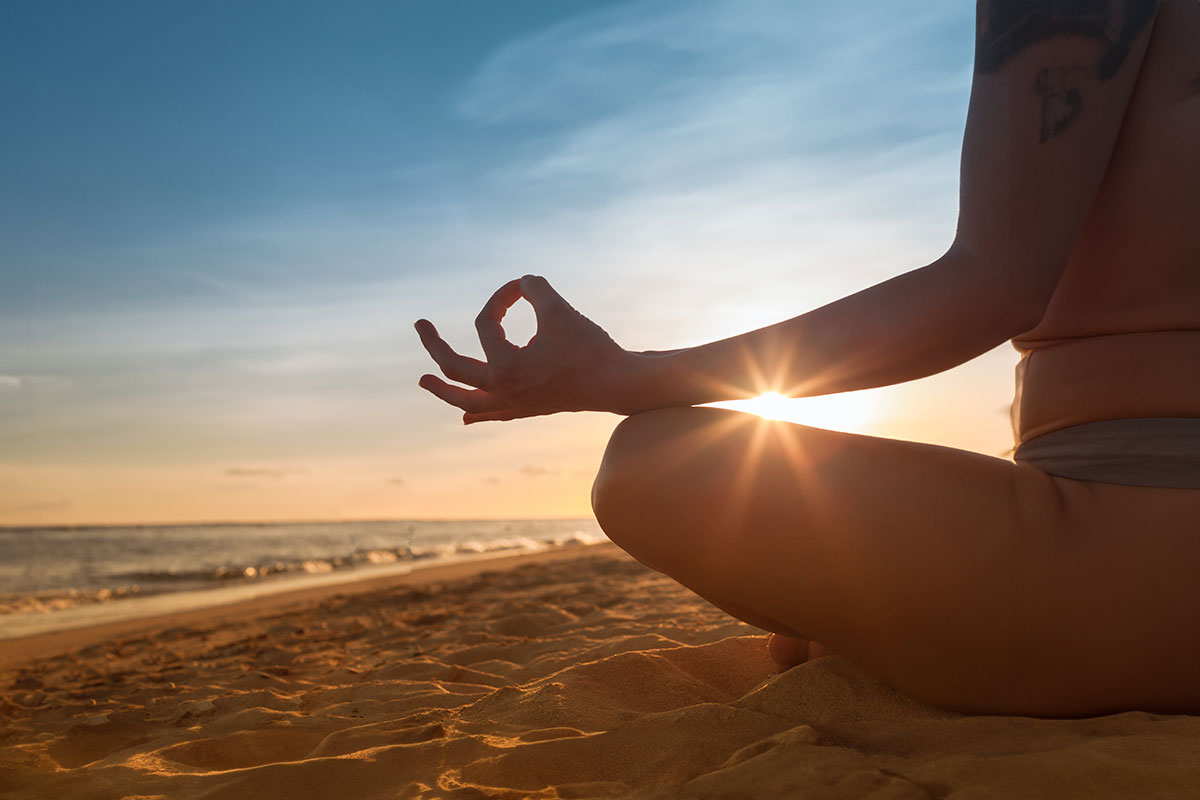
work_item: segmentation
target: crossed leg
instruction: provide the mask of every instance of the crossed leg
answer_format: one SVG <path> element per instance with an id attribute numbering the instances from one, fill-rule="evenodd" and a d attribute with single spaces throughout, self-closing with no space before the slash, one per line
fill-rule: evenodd
<path id="1" fill-rule="evenodd" d="M 610 538 L 644 564 L 671 576 L 720 608 L 762 629 L 793 639 L 820 642 L 906 692 L 929 702 L 965 711 L 1073 715 L 1130 707 L 1200 707 L 1200 691 L 1184 662 L 1200 654 L 1200 589 L 1191 588 L 1200 562 L 1200 493 L 1110 486 L 1056 479 L 1028 466 L 947 448 L 825 431 L 712 408 L 675 408 L 635 415 L 614 431 L 592 494 L 597 519 Z M 1139 654 L 1112 646 L 1125 627 L 1139 643 Z M 1190 637 L 1180 644 L 1180 626 Z"/>

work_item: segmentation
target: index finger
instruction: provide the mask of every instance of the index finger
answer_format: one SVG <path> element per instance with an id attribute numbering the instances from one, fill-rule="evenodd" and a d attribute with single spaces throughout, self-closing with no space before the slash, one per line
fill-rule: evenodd
<path id="1" fill-rule="evenodd" d="M 519 282 L 522 294 L 530 303 L 540 324 L 550 314 L 556 311 L 570 310 L 571 306 L 551 285 L 543 276 L 527 275 L 521 278 Z"/>
<path id="2" fill-rule="evenodd" d="M 508 309 L 522 297 L 519 278 L 504 284 L 491 296 L 477 317 L 475 323 L 478 335 L 486 357 L 491 361 L 515 347 L 507 339 L 503 330 L 502 321 Z"/>

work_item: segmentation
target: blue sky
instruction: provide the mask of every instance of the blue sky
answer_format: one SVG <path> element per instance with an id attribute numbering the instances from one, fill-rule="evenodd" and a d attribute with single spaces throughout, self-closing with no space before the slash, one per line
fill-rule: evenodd
<path id="1" fill-rule="evenodd" d="M 526 271 L 542 273 L 626 346 L 651 350 L 687 345 L 777 321 L 938 257 L 954 235 L 958 151 L 969 89 L 973 8 L 957 2 L 836 4 L 774 0 L 604 3 L 561 2 L 50 2 L 0 3 L 0 180 L 0 522 L 365 516 L 530 516 L 586 512 L 586 484 L 615 418 L 583 414 L 461 431 L 455 414 L 415 389 L 426 363 L 409 326 L 419 315 L 434 319 L 457 345 L 472 350 L 471 318 L 496 285 Z M 873 430 L 910 426 L 912 437 L 995 450 L 1003 439 L 1002 393 L 976 416 L 929 409 L 932 397 L 988 397 L 1008 385 L 1012 359 L 1001 353 L 927 388 L 898 390 Z M 528 315 L 516 314 L 514 338 L 531 333 Z"/>
<path id="2" fill-rule="evenodd" d="M 51 2 L 6 3 L 0 18 L 0 66 L 5 107 L 20 110 L 4 124 L 5 161 L 0 230 L 27 269 L 5 278 L 4 308 L 118 307 L 151 302 L 195 301 L 219 291 L 219 279 L 274 285 L 332 278 L 328 263 L 264 264 L 273 254 L 253 251 L 244 240 L 235 252 L 200 249 L 213 236 L 280 216 L 428 212 L 429 164 L 456 165 L 455 181 L 489 159 L 489 144 L 472 125 L 463 125 L 449 99 L 499 41 L 553 22 L 564 14 L 551 2 L 518 4 L 481 20 L 468 3 L 163 2 Z M 356 278 L 377 271 L 380 265 L 338 264 Z M 164 252 L 185 263 L 164 269 Z M 214 273 L 211 285 L 187 269 Z"/>

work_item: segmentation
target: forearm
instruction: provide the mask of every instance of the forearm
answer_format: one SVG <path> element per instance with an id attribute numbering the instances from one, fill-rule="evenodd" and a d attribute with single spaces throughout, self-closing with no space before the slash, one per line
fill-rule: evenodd
<path id="1" fill-rule="evenodd" d="M 996 280 L 997 270 L 983 270 L 963 249 L 953 249 L 938 261 L 784 322 L 724 340 L 692 348 L 659 353 L 635 354 L 629 365 L 629 404 L 635 411 L 750 397 L 772 390 L 792 396 L 809 396 L 889 385 L 928 376 L 967 361 L 1032 326 L 1045 303 L 1038 298 L 1021 299 L 1020 288 Z"/>

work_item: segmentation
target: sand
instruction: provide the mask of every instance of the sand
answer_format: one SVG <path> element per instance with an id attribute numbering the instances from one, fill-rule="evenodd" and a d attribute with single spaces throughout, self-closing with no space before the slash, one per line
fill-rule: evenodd
<path id="1" fill-rule="evenodd" d="M 764 637 L 606 545 L 422 574 L 91 630 L 5 642 L 0 671 L 0 798 L 95 798 L 543 798 L 1000 798 L 1195 797 L 1200 795 L 1200 718 L 1134 712 L 1081 720 L 959 715 L 919 704 L 834 655 L 777 674 L 766 655 Z"/>

